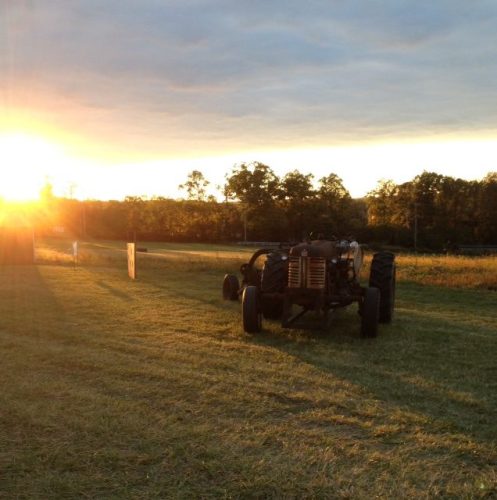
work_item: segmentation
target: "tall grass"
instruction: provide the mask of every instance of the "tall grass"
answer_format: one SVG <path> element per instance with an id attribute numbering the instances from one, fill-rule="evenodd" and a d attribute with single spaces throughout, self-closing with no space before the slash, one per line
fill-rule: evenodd
<path id="1" fill-rule="evenodd" d="M 449 287 L 470 288 L 497 289 L 497 256 L 478 257 L 456 256 L 426 255 L 399 255 L 397 259 L 398 275 L 399 280 L 423 284 Z"/>
<path id="2" fill-rule="evenodd" d="M 400 254 L 396 256 L 398 281 L 447 287 L 484 289 L 497 290 L 497 256 L 476 257 L 458 256 Z M 138 253 L 138 265 L 142 268 L 174 268 L 199 271 L 214 270 L 221 272 L 237 272 L 241 264 L 248 261 L 254 249 L 223 245 L 177 244 L 147 243 L 147 253 Z M 121 266 L 126 265 L 125 243 L 121 242 L 81 243 L 78 264 L 84 266 Z M 70 243 L 55 240 L 40 244 L 36 250 L 38 263 L 73 264 Z M 363 281 L 367 281 L 372 254 L 367 252 L 361 275 Z M 262 260 L 258 263 L 262 265 Z"/>

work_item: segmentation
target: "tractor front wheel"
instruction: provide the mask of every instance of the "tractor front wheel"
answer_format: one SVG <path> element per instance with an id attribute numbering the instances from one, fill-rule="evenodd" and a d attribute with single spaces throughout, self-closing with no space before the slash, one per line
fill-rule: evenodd
<path id="1" fill-rule="evenodd" d="M 370 287 L 366 288 L 361 310 L 361 336 L 365 338 L 372 338 L 377 337 L 380 306 L 380 290 L 376 288 Z"/>
<path id="2" fill-rule="evenodd" d="M 244 331 L 248 333 L 257 333 L 261 331 L 262 327 L 262 314 L 259 301 L 259 292 L 256 286 L 247 286 L 244 290 L 242 298 L 242 315 Z"/>

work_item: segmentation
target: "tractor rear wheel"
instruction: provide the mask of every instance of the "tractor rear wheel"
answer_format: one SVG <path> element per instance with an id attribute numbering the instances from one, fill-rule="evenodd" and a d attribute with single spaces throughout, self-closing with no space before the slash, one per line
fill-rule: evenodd
<path id="1" fill-rule="evenodd" d="M 244 290 L 242 298 L 242 318 L 244 331 L 248 333 L 257 333 L 261 331 L 262 327 L 262 316 L 259 301 L 259 292 L 256 286 L 247 286 Z"/>
<path id="2" fill-rule="evenodd" d="M 366 288 L 361 310 L 361 336 L 365 338 L 372 338 L 377 337 L 379 316 L 380 298 L 380 290 L 374 287 Z"/>
<path id="3" fill-rule="evenodd" d="M 369 286 L 378 288 L 380 292 L 380 300 L 379 321 L 382 323 L 391 323 L 394 312 L 396 280 L 396 272 L 395 257 L 393 253 L 389 252 L 380 252 L 373 255 L 371 266 Z"/>
<path id="4" fill-rule="evenodd" d="M 224 278 L 223 283 L 222 292 L 224 300 L 229 300 L 234 301 L 238 300 L 238 292 L 240 287 L 238 279 L 235 275 L 230 274 L 226 274 Z"/>
<path id="5" fill-rule="evenodd" d="M 286 285 L 288 269 L 288 262 L 284 255 L 280 253 L 272 253 L 268 254 L 262 270 L 261 283 L 261 291 L 264 293 L 283 293 L 284 289 Z M 283 300 L 276 297 L 262 299 L 262 312 L 265 319 L 280 319 L 283 311 Z"/>
<path id="6" fill-rule="evenodd" d="M 277 253 L 268 254 L 262 270 L 261 287 L 262 291 L 267 293 L 282 292 L 286 284 L 288 264 L 288 261 L 283 254 Z"/>

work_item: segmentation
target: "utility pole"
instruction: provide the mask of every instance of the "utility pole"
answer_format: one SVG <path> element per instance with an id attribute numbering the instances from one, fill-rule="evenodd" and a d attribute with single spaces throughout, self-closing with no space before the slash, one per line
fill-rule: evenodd
<path id="1" fill-rule="evenodd" d="M 77 187 L 77 184 L 73 182 L 71 184 L 70 182 L 68 189 L 68 193 L 69 199 L 74 199 L 74 193 Z"/>
<path id="2" fill-rule="evenodd" d="M 82 236 L 85 240 L 87 235 L 86 215 L 86 201 L 82 200 L 84 201 L 79 202 L 81 203 L 81 230 Z"/>
<path id="3" fill-rule="evenodd" d="M 414 247 L 415 253 L 417 253 L 418 247 L 418 204 L 416 201 L 414 204 Z"/>

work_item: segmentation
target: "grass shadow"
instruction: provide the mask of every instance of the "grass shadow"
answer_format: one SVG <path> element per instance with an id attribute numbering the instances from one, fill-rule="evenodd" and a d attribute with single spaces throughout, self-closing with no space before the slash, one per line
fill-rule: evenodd
<path id="1" fill-rule="evenodd" d="M 0 268 L 0 336 L 11 346 L 16 349 L 16 356 L 20 352 L 36 351 L 38 343 L 47 339 L 54 341 L 54 350 L 56 344 L 55 340 L 65 339 L 64 331 L 68 322 L 65 309 L 54 293 L 50 284 L 41 273 L 42 268 L 37 265 L 32 266 L 8 266 Z"/>
<path id="2" fill-rule="evenodd" d="M 129 294 L 128 294 L 109 284 L 101 280 L 95 281 L 95 285 L 107 291 L 116 297 L 127 301 L 132 301 L 132 299 Z"/>
<path id="3" fill-rule="evenodd" d="M 490 302 L 484 300 L 474 317 L 464 319 L 464 313 L 454 305 L 459 301 L 469 301 L 469 291 L 452 292 L 419 286 L 402 289 L 399 299 L 399 308 L 394 324 L 381 326 L 378 339 L 361 339 L 358 334 L 359 320 L 355 312 L 347 311 L 338 315 L 329 332 L 293 330 L 283 331 L 275 324 L 270 323 L 261 335 L 250 337 L 253 343 L 272 347 L 322 371 L 359 386 L 393 411 L 400 408 L 443 424 L 445 429 L 469 435 L 481 441 L 497 440 L 497 430 L 495 426 L 497 370 L 491 354 L 497 350 L 497 337 L 495 333 L 495 321 L 487 324 L 485 320 L 491 317 Z M 475 322 L 476 316 L 484 319 Z"/>

